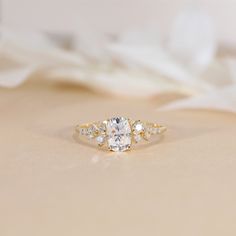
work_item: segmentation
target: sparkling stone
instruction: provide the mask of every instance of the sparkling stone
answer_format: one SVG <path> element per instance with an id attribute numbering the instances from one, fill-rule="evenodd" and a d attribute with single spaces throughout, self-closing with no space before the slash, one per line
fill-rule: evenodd
<path id="1" fill-rule="evenodd" d="M 94 136 L 91 129 L 89 128 L 87 131 L 87 137 L 91 139 L 94 137 Z"/>
<path id="2" fill-rule="evenodd" d="M 86 130 L 83 128 L 81 128 L 80 131 L 80 135 L 85 135 L 86 134 Z"/>
<path id="3" fill-rule="evenodd" d="M 160 129 L 156 127 L 154 129 L 153 127 L 153 132 L 151 133 L 155 134 L 159 134 L 160 133 Z"/>
<path id="4" fill-rule="evenodd" d="M 156 128 L 157 130 L 157 134 L 161 134 L 161 129 L 160 128 Z"/>
<path id="5" fill-rule="evenodd" d="M 97 132 L 98 132 L 98 128 L 94 125 L 90 126 L 87 130 L 87 134 L 88 138 L 92 139 L 93 138 L 95 137 Z"/>
<path id="6" fill-rule="evenodd" d="M 130 148 L 131 142 L 131 128 L 128 119 L 127 119 L 123 117 L 114 117 L 116 118 L 111 118 L 111 119 L 107 121 L 107 125 L 106 127 L 108 138 L 108 146 L 110 150 L 115 151 L 124 151 Z"/>
<path id="7" fill-rule="evenodd" d="M 101 134 L 105 134 L 106 132 L 106 124 L 105 123 L 101 123 L 99 126 L 99 131 Z"/>
<path id="8" fill-rule="evenodd" d="M 146 140 L 150 139 L 151 135 L 150 130 L 146 130 L 144 137 L 145 135 L 145 139 L 148 139 Z"/>
<path id="9" fill-rule="evenodd" d="M 140 142 L 142 138 L 141 135 L 136 135 L 135 134 L 134 139 L 136 143 Z"/>
<path id="10" fill-rule="evenodd" d="M 105 138 L 104 136 L 100 136 L 96 137 L 96 140 L 99 145 L 100 145 L 104 144 Z"/>
<path id="11" fill-rule="evenodd" d="M 133 129 L 135 133 L 139 134 L 144 131 L 144 127 L 142 122 L 138 121 L 136 121 L 133 125 Z"/>

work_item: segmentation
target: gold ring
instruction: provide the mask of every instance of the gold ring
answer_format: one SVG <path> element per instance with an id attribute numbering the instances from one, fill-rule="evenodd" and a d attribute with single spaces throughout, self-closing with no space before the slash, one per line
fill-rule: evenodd
<path id="1" fill-rule="evenodd" d="M 75 135 L 86 140 L 93 141 L 100 147 L 106 147 L 108 150 L 116 152 L 121 152 L 129 150 L 134 145 L 132 144 L 138 143 L 143 140 L 149 141 L 150 138 L 155 135 L 160 135 L 166 131 L 166 127 L 159 124 L 145 121 L 137 120 L 133 120 L 128 118 L 122 117 L 114 117 L 109 119 L 102 121 L 88 123 L 82 124 L 77 125 L 75 129 Z"/>

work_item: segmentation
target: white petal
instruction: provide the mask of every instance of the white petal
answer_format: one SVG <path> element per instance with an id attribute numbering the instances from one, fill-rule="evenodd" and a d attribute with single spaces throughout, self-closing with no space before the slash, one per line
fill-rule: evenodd
<path id="1" fill-rule="evenodd" d="M 166 110 L 187 109 L 207 109 L 222 110 L 232 112 L 236 112 L 236 85 L 232 85 L 234 86 L 229 86 L 224 89 L 215 91 L 216 92 L 208 94 L 201 96 L 188 98 L 174 102 L 160 108 L 160 110 Z"/>
<path id="2" fill-rule="evenodd" d="M 119 42 L 122 44 L 133 46 L 140 46 L 157 47 L 161 44 L 161 40 L 159 32 L 157 27 L 155 26 L 148 26 L 142 30 L 130 31 L 123 34 L 119 37 Z"/>
<path id="3" fill-rule="evenodd" d="M 157 94 L 163 86 L 162 87 L 160 82 L 159 86 L 155 81 L 149 79 L 147 74 L 137 73 L 121 69 L 113 68 L 113 70 L 105 69 L 105 70 L 100 68 L 95 70 L 91 68 L 82 68 L 80 69 L 71 67 L 65 68 L 55 68 L 54 70 L 50 70 L 47 75 L 51 78 L 55 80 L 60 80 L 72 82 L 82 84 L 95 90 L 96 91 L 104 91 L 111 94 L 122 95 L 133 97 L 150 97 Z M 168 85 L 166 85 L 164 90 L 168 89 Z"/>
<path id="4" fill-rule="evenodd" d="M 85 29 L 87 30 L 82 30 L 81 32 L 74 35 L 73 38 L 73 50 L 74 50 L 84 55 L 88 58 L 94 60 L 92 61 L 97 60 L 101 61 L 108 60 L 109 56 L 106 50 L 107 45 L 109 44 L 112 39 L 112 37 L 103 33 L 92 30 Z"/>
<path id="5" fill-rule="evenodd" d="M 106 91 L 107 93 L 114 94 L 122 96 L 123 95 L 131 97 L 150 97 L 156 95 L 160 93 L 169 92 L 174 92 L 178 91 L 185 94 L 192 94 L 196 93 L 196 88 L 187 86 L 183 87 L 169 81 L 159 75 L 146 72 L 147 71 L 124 69 L 126 68 L 118 68 L 115 66 L 108 66 L 106 67 L 83 67 L 79 68 L 75 67 L 58 67 L 52 68 L 47 71 L 47 76 L 52 79 L 57 80 L 61 80 L 78 84 L 82 84 L 95 90 L 96 91 Z"/>
<path id="6" fill-rule="evenodd" d="M 204 70 L 210 63 L 213 59 L 215 55 L 217 46 L 216 43 L 216 38 L 212 23 L 210 17 L 197 7 L 193 5 L 189 5 L 177 18 L 174 23 L 173 28 L 171 32 L 168 44 L 168 48 L 177 61 L 181 62 L 191 70 L 196 72 L 200 72 Z"/>
<path id="7" fill-rule="evenodd" d="M 0 35 L 1 33 L 0 42 L 0 53 L 5 55 L 11 59 L 17 61 L 22 64 L 37 65 L 42 65 L 64 64 L 75 64 L 79 65 L 84 64 L 83 58 L 76 53 L 67 51 L 56 47 L 44 34 L 36 32 L 17 32 L 9 30 L 4 28 L 0 28 Z"/>
<path id="8" fill-rule="evenodd" d="M 10 88 L 15 87 L 21 84 L 27 79 L 28 79 L 31 74 L 35 71 L 35 67 L 30 67 L 30 66 L 28 67 L 12 68 L 8 70 L 1 70 L 0 73 L 0 87 L 6 87 Z"/>
<path id="9" fill-rule="evenodd" d="M 110 49 L 112 52 L 115 59 L 131 68 L 140 68 L 144 70 L 148 70 L 158 75 L 156 77 L 157 79 L 161 76 L 165 78 L 168 82 L 172 81 L 172 82 L 177 83 L 182 87 L 186 87 L 191 88 L 192 92 L 194 90 L 199 93 L 208 92 L 212 90 L 212 86 L 203 80 L 199 80 L 197 76 L 193 73 L 189 73 L 184 66 L 179 63 L 175 62 L 162 48 L 156 47 L 138 46 L 120 45 L 112 45 Z"/>
<path id="10" fill-rule="evenodd" d="M 226 65 L 229 70 L 229 73 L 232 83 L 236 83 L 236 58 L 234 57 L 228 57 L 223 59 L 225 60 L 223 61 Z"/>

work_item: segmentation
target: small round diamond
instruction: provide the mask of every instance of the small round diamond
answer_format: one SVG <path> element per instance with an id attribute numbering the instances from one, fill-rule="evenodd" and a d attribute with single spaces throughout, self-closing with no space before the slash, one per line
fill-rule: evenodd
<path id="1" fill-rule="evenodd" d="M 96 125 L 93 124 L 93 125 L 88 128 L 87 130 L 87 134 L 85 135 L 89 136 L 87 137 L 91 139 L 95 137 L 98 131 L 98 127 L 97 129 Z"/>
<path id="2" fill-rule="evenodd" d="M 84 128 L 81 128 L 80 131 L 80 135 L 85 135 L 86 132 Z"/>
<path id="3" fill-rule="evenodd" d="M 142 138 L 141 139 L 141 135 L 136 135 L 135 134 L 134 139 L 136 143 L 140 142 Z"/>
<path id="4" fill-rule="evenodd" d="M 97 143 L 100 145 L 104 144 L 105 139 L 106 138 L 102 136 L 98 136 L 96 139 Z"/>
<path id="5" fill-rule="evenodd" d="M 160 129 L 156 127 L 152 128 L 152 134 L 155 134 L 153 135 L 160 133 Z"/>
<path id="6" fill-rule="evenodd" d="M 144 136 L 146 140 L 150 139 L 151 135 L 150 131 L 148 130 L 147 129 L 144 135 Z"/>
<path id="7" fill-rule="evenodd" d="M 133 125 L 133 130 L 135 134 L 139 134 L 143 132 L 144 131 L 144 127 L 142 122 L 138 121 L 136 121 Z"/>
<path id="8" fill-rule="evenodd" d="M 106 124 L 105 123 L 101 123 L 99 126 L 99 131 L 101 134 L 105 134 L 106 132 Z"/>

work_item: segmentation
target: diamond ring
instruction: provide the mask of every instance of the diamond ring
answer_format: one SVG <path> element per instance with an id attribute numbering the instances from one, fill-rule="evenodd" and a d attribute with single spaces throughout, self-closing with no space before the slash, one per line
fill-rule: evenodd
<path id="1" fill-rule="evenodd" d="M 138 143 L 143 140 L 149 141 L 150 137 L 155 135 L 159 135 L 166 131 L 166 127 L 156 123 L 149 122 L 138 120 L 133 120 L 123 117 L 114 117 L 107 120 L 89 123 L 77 125 L 75 129 L 75 135 L 86 140 L 93 141 L 100 147 L 105 147 L 109 150 L 116 152 L 121 152 L 129 150 L 133 144 Z"/>

